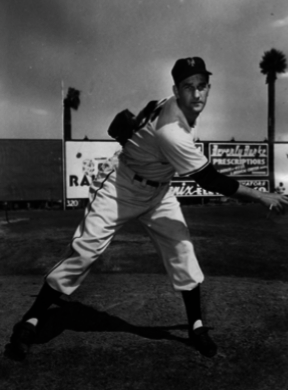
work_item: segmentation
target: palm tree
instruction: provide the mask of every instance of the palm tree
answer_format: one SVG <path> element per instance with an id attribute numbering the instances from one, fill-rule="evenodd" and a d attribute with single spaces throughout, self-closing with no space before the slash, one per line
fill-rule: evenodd
<path id="1" fill-rule="evenodd" d="M 64 136 L 65 140 L 71 140 L 72 136 L 72 132 L 71 113 L 71 109 L 77 110 L 79 108 L 80 102 L 80 91 L 77 90 L 73 88 L 69 88 L 66 96 L 63 102 L 63 118 Z"/>
<path id="2" fill-rule="evenodd" d="M 271 191 L 274 191 L 275 187 L 274 166 L 274 153 L 275 131 L 275 82 L 277 78 L 277 74 L 284 73 L 287 67 L 287 63 L 285 55 L 280 51 L 273 48 L 269 51 L 265 52 L 259 65 L 261 70 L 262 74 L 266 75 L 266 83 L 268 86 L 268 131 L 269 153 L 269 161 L 270 181 Z"/>
<path id="3" fill-rule="evenodd" d="M 268 84 L 268 138 L 270 142 L 275 142 L 275 82 L 277 78 L 277 74 L 284 73 L 287 67 L 287 63 L 285 55 L 280 51 L 273 48 L 269 51 L 265 52 L 259 65 L 260 65 L 261 73 L 266 75 L 266 84 Z"/>

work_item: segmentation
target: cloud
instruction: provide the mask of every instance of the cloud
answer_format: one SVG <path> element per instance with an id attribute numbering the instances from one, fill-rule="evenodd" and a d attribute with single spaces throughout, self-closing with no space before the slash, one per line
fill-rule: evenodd
<path id="1" fill-rule="evenodd" d="M 31 110 L 31 112 L 36 114 L 39 115 L 43 116 L 44 114 L 44 116 L 49 115 L 49 112 L 46 110 L 44 109 L 34 108 L 29 109 Z"/>
<path id="2" fill-rule="evenodd" d="M 247 7 L 251 2 L 248 0 L 219 0 L 216 2 L 213 0 L 207 0 L 199 2 L 202 8 L 202 13 L 212 21 L 216 19 L 216 20 L 230 24 L 240 22 L 244 17 L 245 19 L 249 16 L 244 12 Z"/>
<path id="3" fill-rule="evenodd" d="M 0 104 L 0 115 L 2 128 L 5 129 L 4 137 L 11 138 L 47 138 L 53 139 L 60 138 L 61 134 L 61 106 L 56 110 L 51 110 L 44 108 L 30 105 L 29 102 L 21 103 L 9 101 L 5 101 Z"/>
<path id="4" fill-rule="evenodd" d="M 276 28 L 280 28 L 283 27 L 288 26 L 288 15 L 287 17 L 283 19 L 279 19 L 273 22 L 272 25 L 272 26 Z"/>

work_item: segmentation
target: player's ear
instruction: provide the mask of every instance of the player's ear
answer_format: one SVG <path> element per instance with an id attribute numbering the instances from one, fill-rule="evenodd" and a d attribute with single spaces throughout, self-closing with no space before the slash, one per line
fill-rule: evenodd
<path id="1" fill-rule="evenodd" d="M 179 94 L 178 89 L 176 85 L 173 85 L 173 92 L 176 98 L 179 98 Z"/>
<path id="2" fill-rule="evenodd" d="M 211 87 L 211 84 L 207 84 L 209 85 L 206 87 L 208 87 L 207 91 L 207 95 L 206 96 L 208 97 Z"/>

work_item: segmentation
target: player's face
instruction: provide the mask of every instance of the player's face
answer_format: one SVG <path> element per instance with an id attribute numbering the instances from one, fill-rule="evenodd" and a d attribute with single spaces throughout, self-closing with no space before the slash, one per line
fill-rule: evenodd
<path id="1" fill-rule="evenodd" d="M 187 78 L 180 82 L 178 86 L 174 86 L 174 93 L 178 101 L 180 107 L 186 116 L 197 116 L 201 113 L 204 108 L 206 104 L 209 93 L 210 88 L 210 84 L 208 84 L 206 76 L 203 74 L 197 74 Z"/>

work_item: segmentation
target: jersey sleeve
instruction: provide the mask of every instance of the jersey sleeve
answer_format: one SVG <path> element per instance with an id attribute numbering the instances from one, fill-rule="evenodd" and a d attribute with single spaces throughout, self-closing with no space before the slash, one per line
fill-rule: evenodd
<path id="1" fill-rule="evenodd" d="M 175 123 L 166 125 L 157 130 L 157 137 L 160 150 L 163 155 L 174 168 L 179 175 L 182 176 L 193 174 L 200 171 L 208 165 L 208 161 L 206 157 L 196 146 L 192 138 L 192 134 L 178 123 Z"/>

